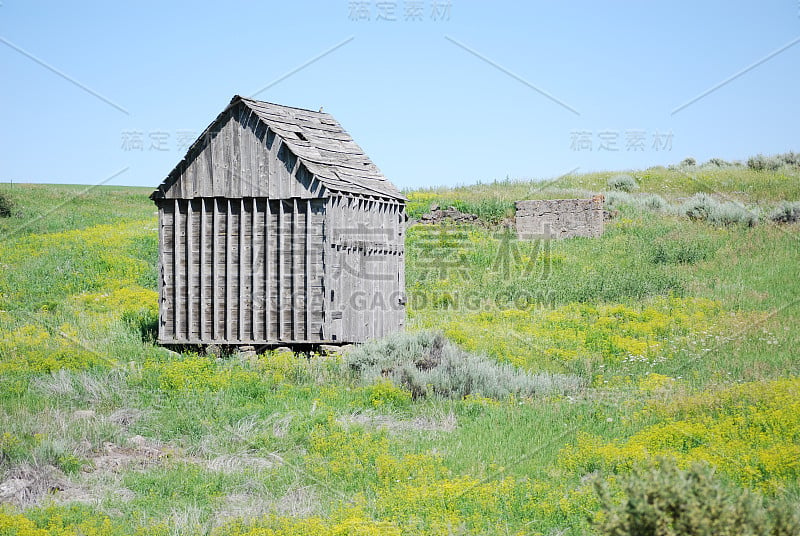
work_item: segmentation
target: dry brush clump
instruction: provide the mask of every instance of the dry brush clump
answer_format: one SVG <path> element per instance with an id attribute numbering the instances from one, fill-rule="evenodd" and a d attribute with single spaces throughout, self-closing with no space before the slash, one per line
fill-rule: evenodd
<path id="1" fill-rule="evenodd" d="M 800 534 L 800 516 L 783 502 L 765 506 L 761 496 L 745 489 L 728 486 L 714 474 L 713 470 L 705 464 L 695 463 L 682 470 L 671 459 L 663 459 L 637 468 L 623 480 L 621 501 L 612 492 L 607 482 L 597 480 L 597 491 L 602 503 L 601 513 L 595 517 L 595 527 L 601 536 L 779 536 Z"/>
<path id="2" fill-rule="evenodd" d="M 7 218 L 12 216 L 14 206 L 12 201 L 10 197 L 6 194 L 0 192 L 0 218 Z"/>
<path id="3" fill-rule="evenodd" d="M 474 394 L 489 398 L 504 399 L 513 396 L 555 395 L 578 391 L 583 386 L 583 380 L 576 376 L 544 373 L 531 374 L 508 364 L 496 362 L 484 356 L 468 353 L 449 341 L 441 333 L 425 331 L 417 333 L 396 333 L 380 340 L 366 343 L 346 355 L 345 361 L 348 367 L 355 372 L 367 383 L 379 385 L 387 380 L 411 392 L 414 399 L 435 396 L 458 399 Z"/>

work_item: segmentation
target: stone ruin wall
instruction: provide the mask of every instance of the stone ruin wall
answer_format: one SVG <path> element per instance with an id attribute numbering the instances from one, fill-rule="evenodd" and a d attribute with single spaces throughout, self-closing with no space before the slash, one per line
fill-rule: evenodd
<path id="1" fill-rule="evenodd" d="M 557 239 L 576 237 L 598 237 L 602 235 L 604 223 L 603 196 L 599 195 L 588 199 L 528 200 L 515 202 L 516 212 L 515 221 L 518 237 L 524 239 L 552 238 Z"/>

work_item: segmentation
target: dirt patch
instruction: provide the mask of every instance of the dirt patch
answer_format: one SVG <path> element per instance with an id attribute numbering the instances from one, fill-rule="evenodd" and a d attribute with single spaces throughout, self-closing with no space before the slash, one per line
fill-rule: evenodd
<path id="1" fill-rule="evenodd" d="M 12 504 L 19 507 L 27 507 L 38 503 L 44 496 L 52 495 L 71 486 L 65 476 L 58 468 L 48 465 L 37 467 L 24 464 L 12 469 L 8 472 L 0 486 L 0 503 Z"/>
<path id="2" fill-rule="evenodd" d="M 103 453 L 91 457 L 92 467 L 89 471 L 99 471 L 116 472 L 133 467 L 138 468 L 144 468 L 158 464 L 165 454 L 158 444 L 138 435 L 128 439 L 129 446 L 121 446 L 110 442 L 104 444 Z"/>

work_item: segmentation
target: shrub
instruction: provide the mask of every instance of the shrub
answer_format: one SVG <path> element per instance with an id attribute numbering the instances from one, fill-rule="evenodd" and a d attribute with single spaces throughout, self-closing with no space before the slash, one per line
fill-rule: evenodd
<path id="1" fill-rule="evenodd" d="M 13 208 L 13 203 L 7 194 L 0 193 L 0 217 L 6 218 L 11 217 Z"/>
<path id="2" fill-rule="evenodd" d="M 732 165 L 731 163 L 726 161 L 723 159 L 714 157 L 710 159 L 705 163 L 710 166 L 721 167 L 727 167 Z"/>
<path id="3" fill-rule="evenodd" d="M 697 164 L 696 159 L 692 157 L 689 157 L 681 161 L 680 165 L 686 167 L 694 166 Z"/>
<path id="4" fill-rule="evenodd" d="M 709 219 L 711 222 L 720 225 L 727 225 L 742 224 L 748 226 L 752 226 L 756 224 L 758 219 L 755 213 L 749 210 L 741 204 L 736 202 L 727 202 L 720 204 L 713 210 Z"/>
<path id="5" fill-rule="evenodd" d="M 761 496 L 746 490 L 727 486 L 717 478 L 708 466 L 695 463 L 685 470 L 679 469 L 673 460 L 661 460 L 656 463 L 637 468 L 623 483 L 623 499 L 620 503 L 612 495 L 607 484 L 598 482 L 597 491 L 601 501 L 601 514 L 594 519 L 595 527 L 601 535 L 616 536 L 632 535 L 645 536 L 737 536 L 741 535 L 770 536 L 799 533 L 800 527 L 797 516 L 785 507 L 764 508 Z"/>
<path id="6" fill-rule="evenodd" d="M 770 216 L 770 220 L 780 223 L 794 223 L 800 221 L 800 202 L 792 202 L 784 201 Z"/>
<path id="7" fill-rule="evenodd" d="M 634 205 L 634 196 L 626 192 L 613 190 L 604 193 L 605 198 L 604 205 L 607 210 L 613 210 L 617 209 L 622 205 Z"/>
<path id="8" fill-rule="evenodd" d="M 800 153 L 789 152 L 782 154 L 776 156 L 786 164 L 792 166 L 796 166 L 800 165 Z"/>
<path id="9" fill-rule="evenodd" d="M 661 196 L 657 194 L 653 194 L 637 199 L 637 205 L 652 211 L 660 212 L 666 210 L 669 206 L 666 200 Z"/>
<path id="10" fill-rule="evenodd" d="M 459 399 L 472 394 L 504 400 L 511 395 L 524 396 L 558 394 L 579 390 L 583 381 L 577 377 L 557 374 L 530 374 L 520 370 L 509 364 L 498 363 L 486 357 L 468 353 L 447 340 L 442 334 L 433 332 L 395 333 L 384 339 L 367 342 L 348 354 L 345 359 L 346 364 L 368 384 L 387 379 L 411 392 L 414 399 L 436 396 Z"/>
<path id="11" fill-rule="evenodd" d="M 747 162 L 747 166 L 752 169 L 758 171 L 775 171 L 781 168 L 786 163 L 780 155 L 767 157 L 759 153 L 758 155 L 748 158 Z"/>
<path id="12" fill-rule="evenodd" d="M 616 210 L 622 205 L 628 205 L 636 208 L 641 209 L 659 212 L 667 210 L 669 206 L 668 202 L 661 196 L 657 194 L 652 194 L 640 196 L 633 195 L 624 191 L 612 191 L 604 193 L 606 210 Z"/>
<path id="13" fill-rule="evenodd" d="M 712 197 L 704 193 L 697 193 L 684 203 L 680 210 L 692 220 L 705 221 L 709 219 L 712 213 L 720 204 Z"/>
<path id="14" fill-rule="evenodd" d="M 733 201 L 721 203 L 709 195 L 704 193 L 697 193 L 684 203 L 681 208 L 681 212 L 685 214 L 691 219 L 697 221 L 707 221 L 719 225 L 726 225 L 741 224 L 749 226 L 755 225 L 758 219 L 755 213 L 751 211 L 741 204 Z"/>
<path id="15" fill-rule="evenodd" d="M 626 192 L 630 192 L 639 187 L 636 181 L 631 175 L 621 174 L 610 177 L 607 183 L 610 189 Z"/>

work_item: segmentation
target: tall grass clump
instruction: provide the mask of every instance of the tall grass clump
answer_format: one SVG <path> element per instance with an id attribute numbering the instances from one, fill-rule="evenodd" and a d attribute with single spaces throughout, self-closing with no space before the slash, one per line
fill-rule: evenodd
<path id="1" fill-rule="evenodd" d="M 636 181 L 632 176 L 625 174 L 620 174 L 610 177 L 607 183 L 608 187 L 614 190 L 625 192 L 631 192 L 639 187 Z"/>
<path id="2" fill-rule="evenodd" d="M 464 213 L 475 214 L 483 221 L 492 224 L 499 224 L 503 219 L 514 216 L 514 203 L 511 201 L 491 198 L 487 198 L 474 202 L 470 202 L 458 200 L 454 200 L 451 205 L 456 207 L 460 211 Z"/>
<path id="3" fill-rule="evenodd" d="M 761 496 L 745 489 L 730 487 L 717 478 L 708 466 L 698 463 L 693 464 L 687 469 L 681 469 L 670 459 L 636 468 L 622 485 L 622 501 L 617 499 L 606 484 L 598 483 L 597 490 L 602 503 L 601 514 L 595 518 L 595 527 L 600 535 L 609 536 L 635 535 L 640 536 L 720 536 L 724 535 L 777 536 L 800 534 L 800 517 L 786 505 L 765 506 Z"/>
<path id="4" fill-rule="evenodd" d="M 522 371 L 509 364 L 496 362 L 486 357 L 466 352 L 447 340 L 442 334 L 431 331 L 423 331 L 416 333 L 395 333 L 383 339 L 367 342 L 348 354 L 345 359 L 347 366 L 365 382 L 370 384 L 387 379 L 411 392 L 414 399 L 436 396 L 444 398 L 460 399 L 469 395 L 477 395 L 501 400 L 513 395 L 524 397 L 574 392 L 581 388 L 583 381 L 576 376 L 543 373 L 533 374 Z"/>
<path id="5" fill-rule="evenodd" d="M 770 220 L 779 223 L 795 223 L 800 221 L 800 202 L 792 202 L 784 201 L 781 205 L 772 212 L 770 216 Z"/>

